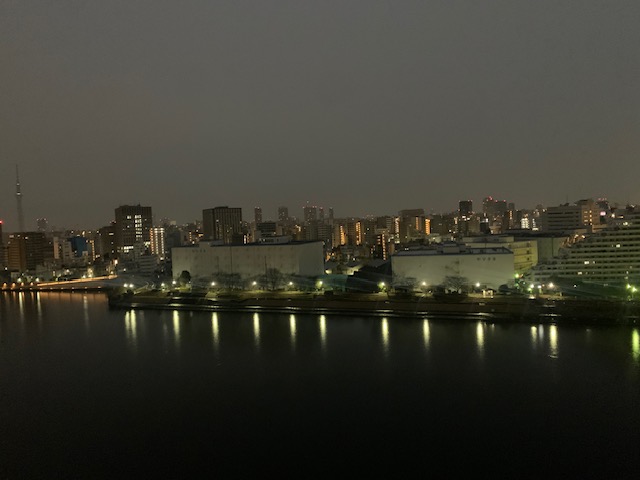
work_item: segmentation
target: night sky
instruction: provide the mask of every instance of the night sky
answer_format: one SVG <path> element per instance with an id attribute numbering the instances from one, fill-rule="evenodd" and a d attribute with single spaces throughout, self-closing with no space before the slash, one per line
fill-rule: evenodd
<path id="1" fill-rule="evenodd" d="M 515 202 L 521 209 L 601 196 L 623 203 L 640 201 L 640 1 L 614 1 L 344 1 L 155 1 L 0 2 L 0 215 L 7 231 L 17 230 L 15 164 L 20 166 L 27 228 L 35 228 L 36 217 L 47 217 L 52 226 L 93 228 L 108 224 L 118 204 L 139 203 L 152 206 L 156 219 L 167 217 L 183 222 L 200 218 L 202 209 L 221 205 L 242 206 L 245 219 L 253 219 L 253 206 L 262 205 L 265 219 L 275 218 L 277 205 L 287 205 L 292 215 L 301 216 L 304 203 L 333 206 L 337 216 L 392 214 L 403 208 L 423 208 L 427 211 L 453 211 L 464 197 L 479 202 L 488 195 Z"/>

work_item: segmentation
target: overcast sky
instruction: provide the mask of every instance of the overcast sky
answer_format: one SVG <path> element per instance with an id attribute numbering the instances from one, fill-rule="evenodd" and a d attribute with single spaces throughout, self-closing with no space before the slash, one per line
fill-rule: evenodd
<path id="1" fill-rule="evenodd" d="M 27 227 L 34 228 L 36 217 L 47 217 L 51 225 L 92 228 L 110 223 L 117 205 L 135 203 L 152 206 L 156 219 L 167 217 L 183 222 L 201 217 L 201 209 L 220 205 L 241 206 L 246 219 L 253 219 L 253 206 L 262 205 L 265 218 L 274 218 L 277 205 L 288 205 L 291 214 L 300 216 L 305 202 L 334 207 L 337 216 L 395 213 L 403 207 L 452 212 L 463 197 L 478 203 L 489 194 L 525 208 L 605 195 L 615 202 L 640 202 L 640 1 L 624 1 L 396 1 L 263 1 L 28 1 L 0 1 L 0 214 L 7 231 L 17 230 L 14 164 L 20 164 Z"/>

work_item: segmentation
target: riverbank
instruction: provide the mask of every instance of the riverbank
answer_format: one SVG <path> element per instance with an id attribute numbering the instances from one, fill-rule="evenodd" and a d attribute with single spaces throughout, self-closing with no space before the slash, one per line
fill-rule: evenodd
<path id="1" fill-rule="evenodd" d="M 409 317 L 442 316 L 472 319 L 485 318 L 493 322 L 511 322 L 622 325 L 640 325 L 640 303 L 606 300 L 594 300 L 558 298 L 532 298 L 517 296 L 497 296 L 489 299 L 478 296 L 439 298 L 428 296 L 398 296 L 383 294 L 349 294 L 328 296 L 317 294 L 272 294 L 265 292 L 244 292 L 236 294 L 209 294 L 205 295 L 169 294 L 162 292 L 124 294 L 110 297 L 111 308 L 173 310 L 327 314 L 380 316 L 385 317 Z"/>

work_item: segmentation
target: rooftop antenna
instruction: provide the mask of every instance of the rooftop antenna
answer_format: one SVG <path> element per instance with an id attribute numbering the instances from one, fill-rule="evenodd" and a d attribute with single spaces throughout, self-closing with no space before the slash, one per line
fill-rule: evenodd
<path id="1" fill-rule="evenodd" d="M 16 165 L 16 193 L 18 220 L 19 232 L 25 232 L 24 225 L 24 219 L 22 203 L 22 197 L 21 188 L 20 184 L 19 177 L 18 165 Z"/>

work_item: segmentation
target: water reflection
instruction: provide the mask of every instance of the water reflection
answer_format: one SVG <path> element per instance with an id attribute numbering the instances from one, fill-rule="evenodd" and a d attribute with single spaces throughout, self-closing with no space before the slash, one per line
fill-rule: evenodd
<path id="1" fill-rule="evenodd" d="M 167 323 L 163 322 L 162 328 L 163 340 L 164 350 L 166 354 L 167 351 L 167 347 L 169 342 L 169 338 Z"/>
<path id="2" fill-rule="evenodd" d="M 639 331 L 636 327 L 632 332 L 632 351 L 633 357 L 636 361 L 640 360 L 640 335 Z"/>
<path id="3" fill-rule="evenodd" d="M 214 347 L 217 351 L 219 347 L 219 328 L 218 317 L 216 312 L 215 311 L 212 315 L 211 324 L 212 322 L 212 335 Z"/>
<path id="4" fill-rule="evenodd" d="M 550 353 L 550 357 L 557 358 L 558 354 L 558 334 L 556 325 L 550 325 L 549 330 Z"/>
<path id="5" fill-rule="evenodd" d="M 319 322 L 320 329 L 321 345 L 323 352 L 326 348 L 326 319 L 325 315 L 320 315 Z"/>
<path id="6" fill-rule="evenodd" d="M 534 348 L 537 347 L 538 337 L 538 330 L 536 326 L 531 326 L 531 340 Z"/>
<path id="7" fill-rule="evenodd" d="M 254 313 L 253 318 L 254 343 L 257 349 L 261 348 L 260 347 L 260 321 L 258 313 Z"/>
<path id="8" fill-rule="evenodd" d="M 39 326 L 40 325 L 42 321 L 43 315 L 41 301 L 41 296 L 40 292 L 36 292 L 35 294 L 36 300 L 36 309 L 38 321 Z"/>
<path id="9" fill-rule="evenodd" d="M 173 331 L 176 348 L 179 348 L 180 344 L 180 318 L 179 311 L 174 309 L 173 314 Z"/>
<path id="10" fill-rule="evenodd" d="M 86 295 L 83 295 L 83 311 L 84 325 L 86 330 L 88 331 L 89 329 L 89 306 L 88 299 Z"/>
<path id="11" fill-rule="evenodd" d="M 485 335 L 484 334 L 484 325 L 482 322 L 478 322 L 476 328 L 477 346 L 477 350 L 480 356 L 482 356 L 484 352 Z"/>
<path id="12" fill-rule="evenodd" d="M 385 355 L 388 354 L 389 350 L 389 328 L 388 321 L 386 317 L 385 316 L 382 320 L 381 324 L 382 334 L 382 339 L 383 347 Z"/>
<path id="13" fill-rule="evenodd" d="M 292 347 L 293 348 L 295 349 L 296 343 L 296 320 L 295 315 L 291 314 L 290 317 L 289 321 L 290 325 L 290 331 Z"/>
<path id="14" fill-rule="evenodd" d="M 430 337 L 430 327 L 429 322 L 426 318 L 423 322 L 423 336 L 425 349 L 428 349 L 429 345 Z"/>
<path id="15" fill-rule="evenodd" d="M 22 322 L 25 320 L 24 309 L 24 292 L 18 292 L 18 296 L 19 310 L 20 321 Z"/>
<path id="16" fill-rule="evenodd" d="M 128 342 L 134 349 L 137 345 L 137 321 L 136 314 L 135 310 L 130 310 L 125 313 L 125 327 L 126 335 Z"/>

